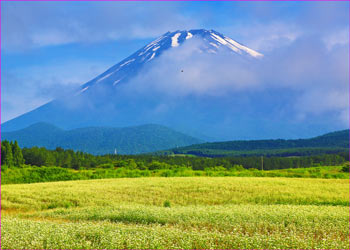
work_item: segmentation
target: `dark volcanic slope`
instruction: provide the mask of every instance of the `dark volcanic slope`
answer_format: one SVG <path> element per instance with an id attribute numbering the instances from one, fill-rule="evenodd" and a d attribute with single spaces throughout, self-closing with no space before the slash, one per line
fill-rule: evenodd
<path id="1" fill-rule="evenodd" d="M 75 130 L 64 130 L 47 123 L 37 123 L 33 125 L 21 130 L 10 132 L 6 132 L 1 135 L 2 139 L 13 140 L 17 140 L 21 147 L 41 146 L 51 149 L 58 147 L 83 151 L 94 154 L 103 154 L 114 153 L 115 148 L 119 154 L 133 154 L 144 153 L 190 145 L 201 142 L 201 140 L 194 138 L 178 132 L 167 127 L 153 124 L 131 127 L 119 128 L 96 127 L 73 129 Z"/>

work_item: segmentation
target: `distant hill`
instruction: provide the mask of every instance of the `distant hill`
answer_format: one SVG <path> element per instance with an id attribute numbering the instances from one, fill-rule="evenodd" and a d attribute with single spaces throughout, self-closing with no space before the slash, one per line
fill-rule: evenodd
<path id="1" fill-rule="evenodd" d="M 118 154 L 135 154 L 152 152 L 172 148 L 196 144 L 203 141 L 176 131 L 164 126 L 152 124 L 132 127 L 120 128 L 96 127 L 82 128 L 70 130 L 64 130 L 47 123 L 37 123 L 24 129 L 11 132 L 5 132 L 1 134 L 1 140 L 17 140 L 21 147 L 28 147 L 37 146 L 52 149 L 59 147 L 66 149 L 78 150 L 94 154 L 111 154 L 116 149 Z"/>
<path id="2" fill-rule="evenodd" d="M 286 140 L 282 139 L 272 140 L 258 140 L 236 141 L 215 142 L 211 143 L 204 143 L 157 152 L 157 154 L 183 154 L 214 157 L 221 156 L 234 156 L 257 155 L 278 155 L 282 156 L 305 155 L 324 153 L 332 153 L 347 150 L 349 149 L 349 130 L 343 130 L 334 132 L 308 139 Z"/>

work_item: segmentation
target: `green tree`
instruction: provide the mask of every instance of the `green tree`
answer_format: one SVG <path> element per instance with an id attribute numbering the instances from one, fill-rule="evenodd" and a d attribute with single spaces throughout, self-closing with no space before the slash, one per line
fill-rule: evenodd
<path id="1" fill-rule="evenodd" d="M 6 140 L 1 143 L 1 163 L 2 165 L 13 166 L 13 157 L 11 144 Z"/>
<path id="2" fill-rule="evenodd" d="M 127 160 L 127 168 L 130 169 L 136 169 L 137 167 L 137 165 L 134 159 L 131 159 Z"/>
<path id="3" fill-rule="evenodd" d="M 16 140 L 13 145 L 12 143 L 12 146 L 13 162 L 14 166 L 21 167 L 24 163 L 24 159 L 22 153 L 22 151 L 17 142 Z"/>
<path id="4" fill-rule="evenodd" d="M 66 168 L 70 168 L 72 164 L 72 157 L 70 153 L 71 152 L 65 151 L 64 156 L 62 167 Z"/>

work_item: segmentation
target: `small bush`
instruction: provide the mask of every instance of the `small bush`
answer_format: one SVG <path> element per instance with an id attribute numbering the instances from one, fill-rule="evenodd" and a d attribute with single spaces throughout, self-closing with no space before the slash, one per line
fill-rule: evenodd
<path id="1" fill-rule="evenodd" d="M 114 165 L 111 163 L 104 163 L 106 164 L 102 164 L 97 167 L 97 168 L 106 169 L 114 169 Z"/>
<path id="2" fill-rule="evenodd" d="M 349 172 L 349 162 L 347 162 L 342 168 L 342 172 Z"/>
<path id="3" fill-rule="evenodd" d="M 164 200 L 163 206 L 166 207 L 171 207 L 171 205 L 170 201 L 166 200 L 165 202 Z"/>
<path id="4" fill-rule="evenodd" d="M 229 169 L 232 171 L 243 171 L 246 169 L 241 165 L 235 165 L 231 168 Z"/>

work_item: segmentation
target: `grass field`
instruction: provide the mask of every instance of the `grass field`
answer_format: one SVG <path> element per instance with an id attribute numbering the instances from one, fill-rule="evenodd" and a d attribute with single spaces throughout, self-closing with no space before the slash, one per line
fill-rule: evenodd
<path id="1" fill-rule="evenodd" d="M 161 178 L 153 177 L 130 179 L 126 178 L 9 185 L 3 185 L 1 195 L 2 216 L 1 221 L 1 248 L 58 248 L 62 249 L 75 248 L 191 248 L 258 248 L 349 249 L 349 180 L 335 179 L 232 177 L 191 177 Z"/>
<path id="2" fill-rule="evenodd" d="M 105 168 L 100 167 L 93 169 L 76 170 L 67 168 L 53 167 L 21 166 L 23 167 L 7 168 L 1 170 L 1 184 L 17 184 L 28 183 L 49 182 L 73 180 L 103 179 L 112 178 L 129 178 L 152 177 L 196 177 L 200 176 L 207 177 L 224 177 L 228 176 L 243 177 L 279 177 L 302 178 L 314 178 L 337 179 L 349 179 L 349 169 L 344 169 L 344 166 L 323 166 L 304 168 L 296 168 L 282 169 L 263 171 L 255 169 L 245 169 L 242 167 L 227 169 L 221 166 L 204 170 L 194 170 L 188 167 L 178 167 L 171 169 L 158 169 L 150 170 L 130 169 L 123 167 L 116 168 L 112 166 Z"/>

